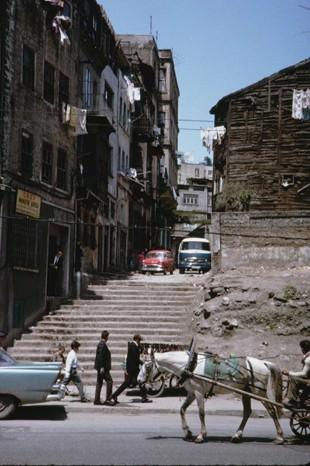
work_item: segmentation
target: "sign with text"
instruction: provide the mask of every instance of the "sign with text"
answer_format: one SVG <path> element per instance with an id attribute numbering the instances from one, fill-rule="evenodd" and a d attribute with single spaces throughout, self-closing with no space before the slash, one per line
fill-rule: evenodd
<path id="1" fill-rule="evenodd" d="M 41 199 L 40 197 L 32 193 L 18 189 L 17 191 L 16 208 L 16 212 L 24 215 L 36 218 L 40 218 Z"/>

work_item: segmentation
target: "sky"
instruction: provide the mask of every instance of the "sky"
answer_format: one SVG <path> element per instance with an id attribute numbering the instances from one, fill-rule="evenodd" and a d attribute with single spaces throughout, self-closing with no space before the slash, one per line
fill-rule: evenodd
<path id="1" fill-rule="evenodd" d="M 179 131 L 178 151 L 192 154 L 194 163 L 202 161 L 208 154 L 201 142 L 200 129 L 213 126 L 213 117 L 208 111 L 224 96 L 253 83 L 282 69 L 310 57 L 310 0 L 100 0 L 117 34 L 152 34 L 157 42 L 158 48 L 172 49 L 180 93 L 179 104 Z"/>

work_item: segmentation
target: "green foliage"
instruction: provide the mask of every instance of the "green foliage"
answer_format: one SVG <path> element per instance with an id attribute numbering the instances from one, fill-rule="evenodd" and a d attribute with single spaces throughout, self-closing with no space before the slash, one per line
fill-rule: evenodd
<path id="1" fill-rule="evenodd" d="M 250 203 L 253 196 L 253 191 L 241 185 L 228 185 L 222 193 L 217 194 L 215 202 L 215 211 L 248 211 L 250 207 Z"/>
<path id="2" fill-rule="evenodd" d="M 294 299 L 298 298 L 299 294 L 297 290 L 294 286 L 289 285 L 287 286 L 286 286 L 283 292 L 283 298 L 287 300 Z"/>

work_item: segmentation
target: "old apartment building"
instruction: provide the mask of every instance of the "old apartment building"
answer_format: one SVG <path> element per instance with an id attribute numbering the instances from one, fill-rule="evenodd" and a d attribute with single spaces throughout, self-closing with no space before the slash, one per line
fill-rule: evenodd
<path id="1" fill-rule="evenodd" d="M 224 128 L 220 138 L 214 136 L 214 209 L 212 217 L 212 224 L 214 255 L 221 267 L 249 265 L 254 261 L 264 266 L 308 264 L 310 255 L 309 243 L 310 209 L 310 160 L 309 156 L 310 144 L 310 60 L 308 59 L 280 71 L 256 83 L 222 98 L 210 111 L 215 117 L 215 128 Z M 211 130 L 206 134 L 207 140 L 211 134 Z"/>
<path id="2" fill-rule="evenodd" d="M 136 250 L 170 241 L 165 227 L 169 222 L 170 204 L 162 214 L 160 195 L 166 191 L 173 193 L 174 175 L 163 177 L 165 163 L 172 174 L 177 146 L 177 100 L 179 96 L 175 74 L 173 85 L 173 115 L 171 128 L 164 134 L 159 124 L 161 107 L 160 78 L 161 58 L 155 40 L 150 36 L 117 36 L 103 8 L 94 0 L 77 1 L 47 0 L 3 0 L 0 6 L 0 68 L 0 119 L 0 288 L 0 326 L 14 336 L 52 305 L 55 296 L 70 297 L 75 295 L 77 271 L 92 273 L 126 271 L 129 256 Z M 63 252 L 61 273 L 56 293 L 51 266 L 58 250 Z M 165 51 L 163 60 L 173 69 L 172 53 Z"/>

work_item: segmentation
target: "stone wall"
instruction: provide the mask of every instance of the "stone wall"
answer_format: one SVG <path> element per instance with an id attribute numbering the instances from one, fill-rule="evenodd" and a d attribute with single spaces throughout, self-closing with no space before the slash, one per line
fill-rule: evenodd
<path id="1" fill-rule="evenodd" d="M 252 266 L 259 267 L 289 267 L 309 265 L 310 261 L 310 212 L 303 212 L 299 211 L 291 212 L 253 212 L 249 213 L 237 212 L 212 214 L 212 222 L 210 232 L 214 268 L 223 270 L 232 268 Z"/>

